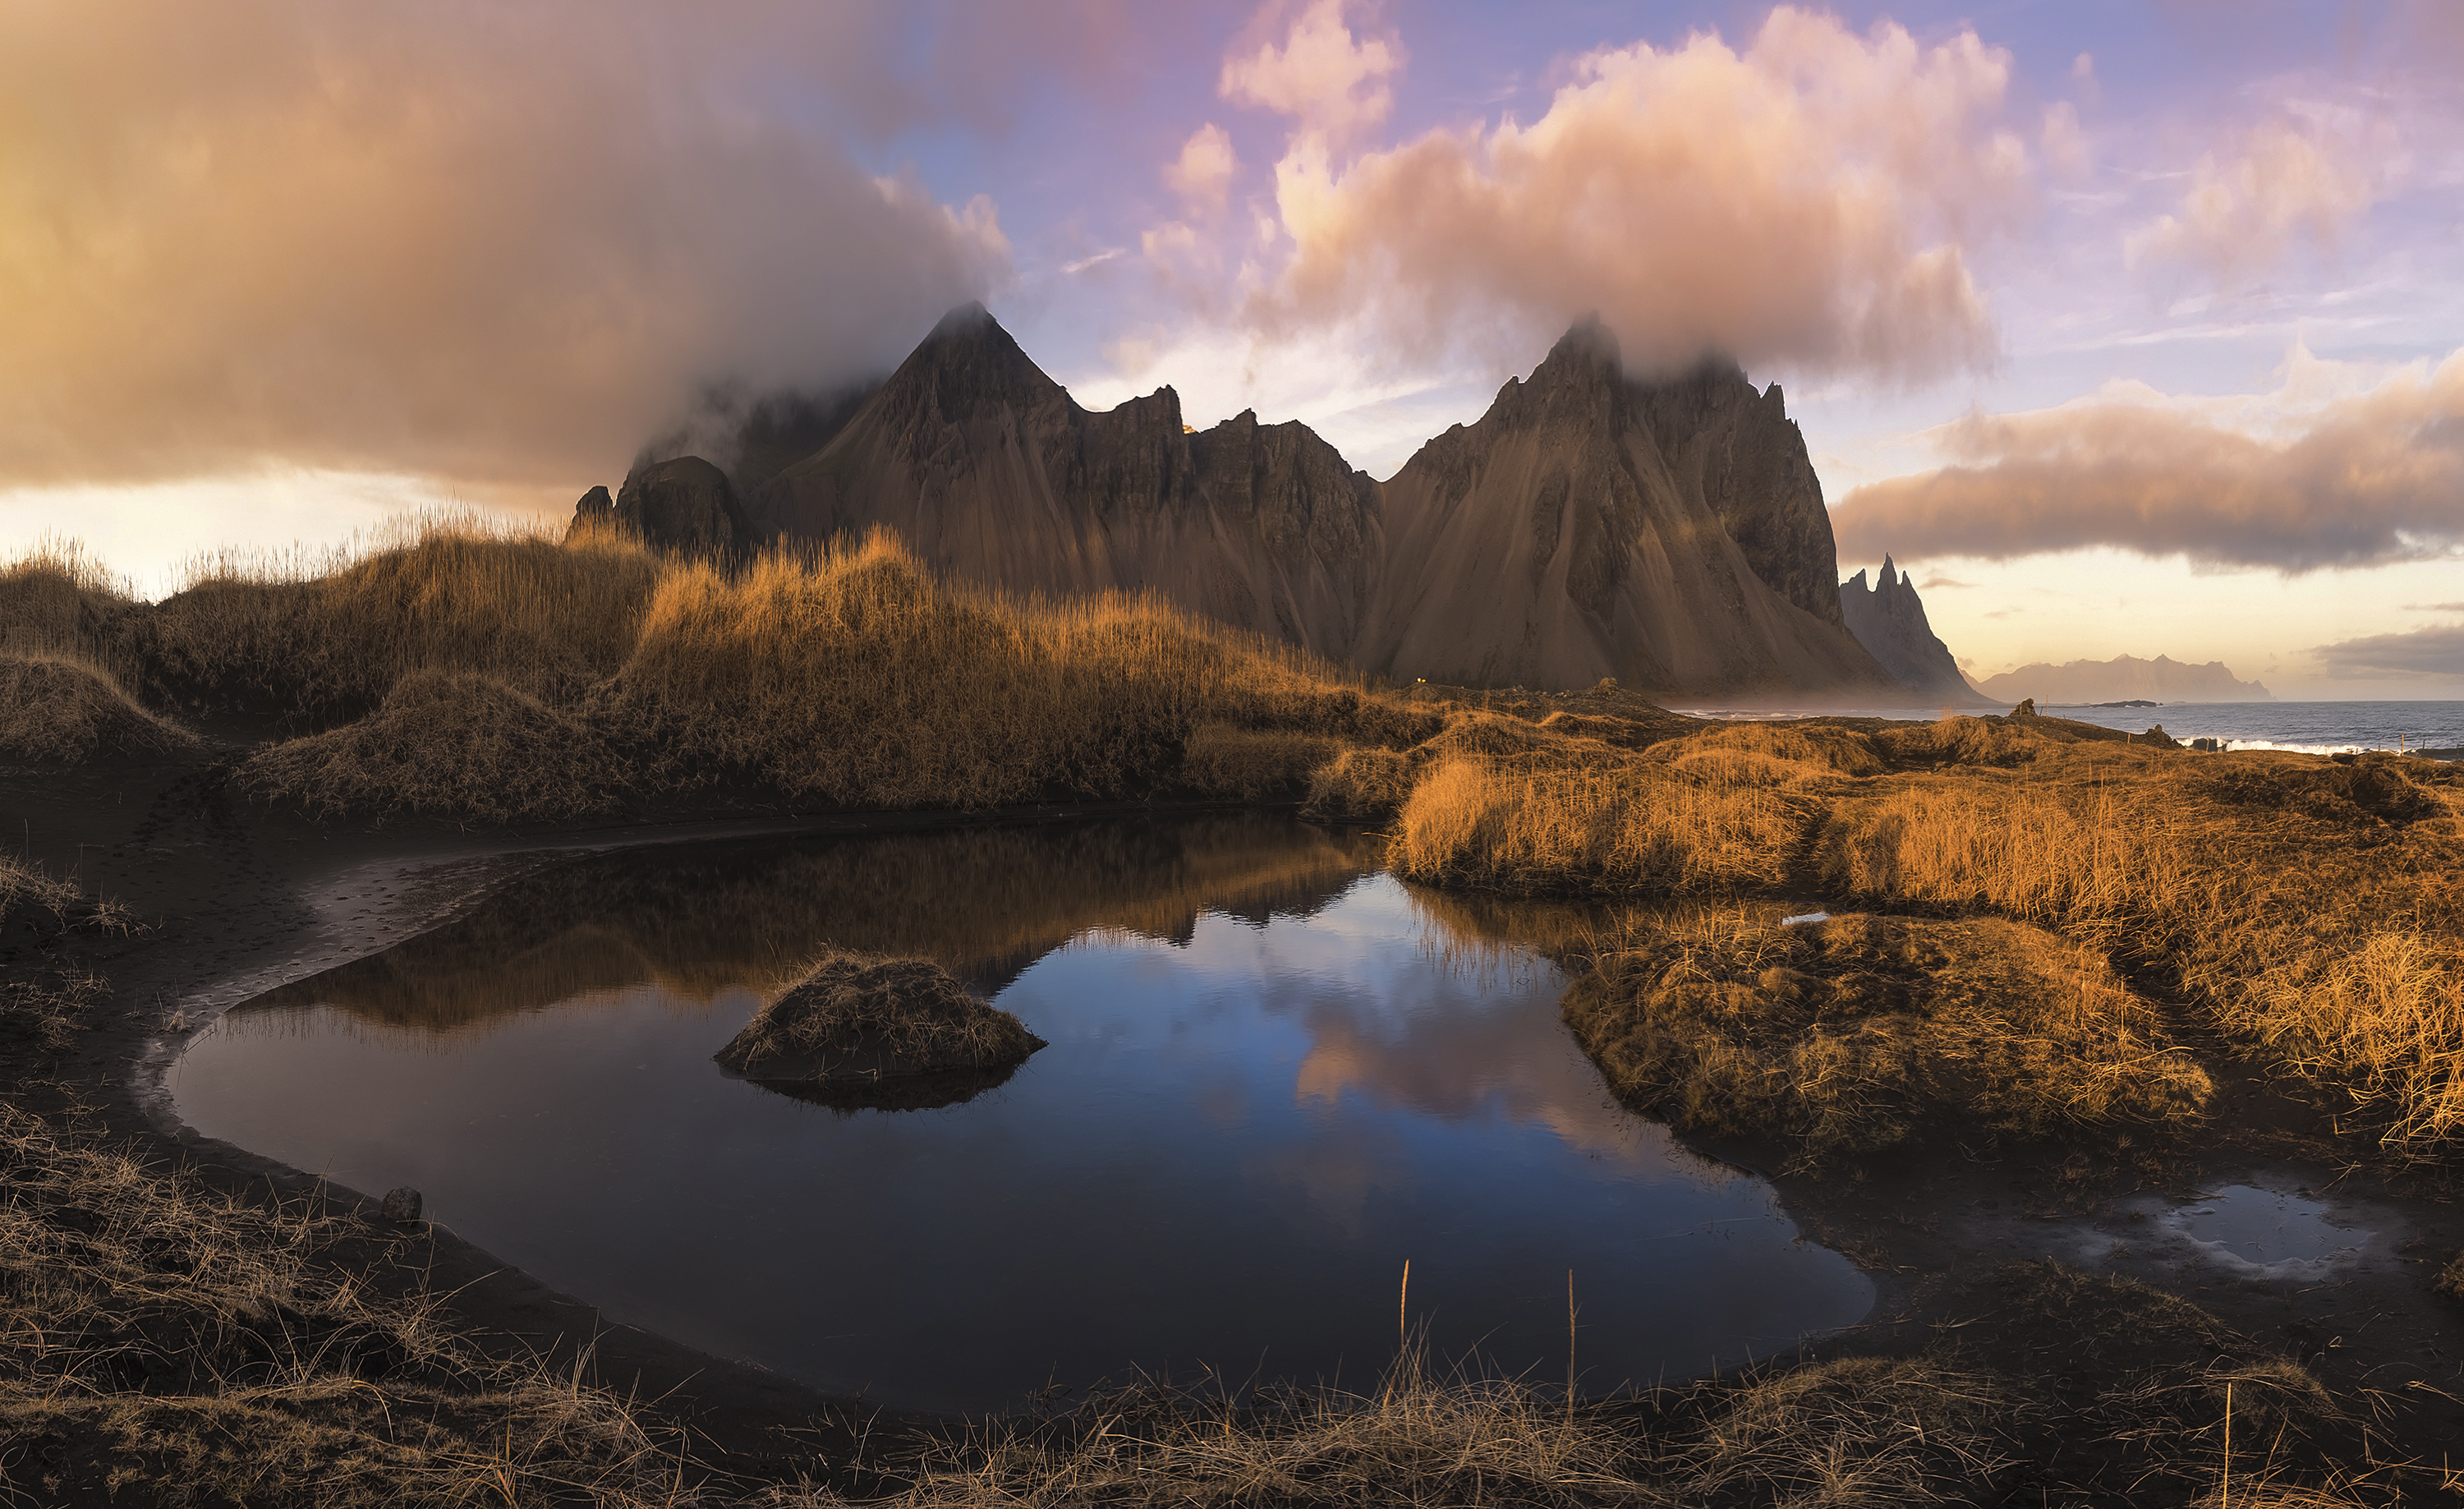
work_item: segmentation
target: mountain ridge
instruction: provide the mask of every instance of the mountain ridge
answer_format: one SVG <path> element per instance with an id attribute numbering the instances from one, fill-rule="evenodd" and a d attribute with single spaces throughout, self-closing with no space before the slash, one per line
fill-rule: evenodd
<path id="1" fill-rule="evenodd" d="M 1265 425 L 1253 411 L 1193 432 L 1170 386 L 1102 411 L 1088 411 L 1036 365 L 980 303 L 949 313 L 892 373 L 862 395 L 779 411 L 766 436 L 720 436 L 713 445 L 745 458 L 732 499 L 755 540 L 824 539 L 888 525 L 936 573 L 1003 590 L 1051 594 L 1152 590 L 1184 608 L 1388 677 L 1480 685 L 1585 686 L 1608 676 L 1645 695 L 1918 703 L 1843 623 L 1829 516 L 1804 443 L 1777 384 L 1758 391 L 1733 363 L 1711 357 L 1677 373 L 1639 379 L 1625 372 L 1616 339 L 1596 318 L 1576 322 L 1527 377 L 1509 378 L 1481 419 L 1432 437 L 1385 483 L 1371 479 L 1300 421 Z M 809 455 L 776 467 L 781 435 L 827 433 Z M 681 465 L 647 446 L 627 489 Z"/>

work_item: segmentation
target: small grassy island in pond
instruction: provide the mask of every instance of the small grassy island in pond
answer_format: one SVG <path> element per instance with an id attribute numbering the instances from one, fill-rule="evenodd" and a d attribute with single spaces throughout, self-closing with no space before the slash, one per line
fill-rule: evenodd
<path id="1" fill-rule="evenodd" d="M 949 972 L 931 960 L 836 953 L 822 957 L 803 977 L 760 1010 L 715 1057 L 726 1069 L 765 1086 L 848 1109 L 925 1108 L 953 1102 L 994 1086 L 1045 1044 L 1010 1012 L 976 1001 Z"/>

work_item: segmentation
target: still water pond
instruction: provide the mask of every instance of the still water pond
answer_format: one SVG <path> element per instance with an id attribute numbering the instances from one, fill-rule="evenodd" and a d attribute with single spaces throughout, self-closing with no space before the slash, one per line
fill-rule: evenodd
<path id="1" fill-rule="evenodd" d="M 1399 1276 L 1411 1261 L 1410 1310 L 1441 1357 L 1563 1378 L 1569 1270 L 1581 1320 L 1575 1362 L 1590 1390 L 1692 1376 L 1862 1318 L 1873 1290 L 1842 1256 L 1801 1240 L 1763 1182 L 1687 1155 L 1658 1125 L 1617 1108 L 1557 1018 L 1563 977 L 1534 950 L 1584 920 L 1567 909 L 1472 902 L 1414 889 L 1375 869 L 1371 846 L 1274 815 L 727 846 L 580 861 L 505 888 L 458 923 L 237 1008 L 187 1050 L 170 1079 L 180 1114 L 195 1128 L 365 1190 L 419 1186 L 433 1219 L 625 1321 L 891 1406 L 971 1410 L 1018 1407 L 1038 1390 L 1158 1372 L 1370 1383 L 1395 1350 Z M 938 1110 L 837 1112 L 725 1076 L 710 1056 L 821 947 L 932 955 L 1050 1042 L 1010 1079 Z"/>

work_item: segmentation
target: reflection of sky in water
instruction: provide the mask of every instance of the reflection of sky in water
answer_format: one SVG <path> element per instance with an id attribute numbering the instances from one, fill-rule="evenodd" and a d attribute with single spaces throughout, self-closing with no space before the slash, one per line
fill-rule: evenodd
<path id="1" fill-rule="evenodd" d="M 940 1112 L 837 1116 L 722 1076 L 709 1059 L 756 1004 L 739 989 L 680 1010 L 657 987 L 594 993 L 587 1008 L 513 1012 L 439 1042 L 352 1030 L 333 1007 L 287 1008 L 200 1040 L 180 1063 L 172 1089 L 192 1126 L 367 1190 L 417 1184 L 435 1217 L 557 1286 L 593 1298 L 615 1317 L 827 1386 L 928 1408 L 1001 1408 L 1054 1378 L 1075 1385 L 1142 1367 L 1365 1380 L 1391 1354 L 1396 1278 L 1411 1258 L 1413 1309 L 1450 1354 L 1477 1346 L 1500 1366 L 1563 1369 L 1565 1272 L 1573 1269 L 1583 1322 L 1581 1361 L 1594 1386 L 1684 1375 L 1861 1316 L 1872 1291 L 1838 1255 L 1800 1243 L 1762 1185 L 1676 1150 L 1661 1128 L 1617 1109 L 1556 1019 L 1557 973 L 1529 957 L 1485 970 L 1452 967 L 1425 935 L 1437 922 L 1392 878 L 1373 875 L 1311 912 L 1255 924 L 1210 912 L 1180 945 L 1122 933 L 1083 937 L 1030 965 L 999 997 L 1051 1044 L 1001 1089 Z"/>

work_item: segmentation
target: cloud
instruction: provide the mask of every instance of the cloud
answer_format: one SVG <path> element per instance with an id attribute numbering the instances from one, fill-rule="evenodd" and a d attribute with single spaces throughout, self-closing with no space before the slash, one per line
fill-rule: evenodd
<path id="1" fill-rule="evenodd" d="M 1252 327 L 1272 335 L 1354 321 L 1397 361 L 1429 361 L 1463 345 L 1517 355 L 1589 311 L 1607 319 L 1636 366 L 1673 366 L 1715 346 L 1742 360 L 1911 381 L 1991 364 L 1997 338 L 1968 266 L 1970 248 L 2012 230 L 2034 205 L 2029 148 L 2000 122 L 2012 58 L 1965 31 L 1930 48 L 1890 23 L 1859 36 L 1831 17 L 1781 6 L 1741 52 L 1707 33 L 1662 51 L 1643 43 L 1582 56 L 1542 118 L 1435 130 L 1397 146 L 1344 155 L 1317 124 L 1340 111 L 1310 104 L 1351 75 L 1328 64 L 1316 90 L 1277 93 L 1301 119 L 1276 169 L 1276 209 L 1290 254 L 1248 300 Z M 1332 0 L 1320 0 L 1294 26 L 1281 58 L 1353 54 Z M 1384 112 L 1385 70 L 1370 94 L 1336 90 L 1350 124 Z M 1243 72 L 1240 98 L 1265 100 L 1265 87 Z"/>
<path id="2" fill-rule="evenodd" d="M 2323 248 L 2333 247 L 2343 227 L 2368 210 L 2382 192 L 2381 172 L 2375 165 L 2386 145 L 2365 146 L 2359 124 L 2347 122 L 2341 129 L 2321 121 L 2286 118 L 2264 122 L 2241 136 L 2222 156 L 2211 151 L 2197 162 L 2179 209 L 2130 234 L 2124 246 L 2131 266 L 2180 263 L 2208 275 L 2226 288 L 2240 288 L 2264 278 L 2281 263 L 2297 238 L 2306 236 Z"/>
<path id="3" fill-rule="evenodd" d="M 1165 182 L 1196 209 L 1220 211 L 1224 205 L 1227 188 L 1238 166 L 1228 132 L 1210 122 L 1189 138 L 1177 158 L 1164 168 Z"/>
<path id="4" fill-rule="evenodd" d="M 1314 0 L 1290 26 L 1281 48 L 1268 40 L 1251 52 L 1227 56 L 1218 85 L 1222 98 L 1297 118 L 1303 131 L 1320 139 L 1342 139 L 1384 120 L 1392 107 L 1391 77 L 1401 70 L 1406 56 L 1398 41 L 1383 37 L 1356 38 L 1343 18 L 1344 0 Z"/>
<path id="5" fill-rule="evenodd" d="M 2045 107 L 2040 134 L 2040 144 L 2047 161 L 2060 171 L 2073 178 L 2084 176 L 2091 166 L 2088 145 L 2074 103 L 2064 100 Z"/>
<path id="6" fill-rule="evenodd" d="M 2404 604 L 2405 610 L 2437 612 L 2464 612 L 2464 601 L 2435 604 Z"/>
<path id="7" fill-rule="evenodd" d="M 1936 574 L 1928 577 L 1921 586 L 1922 589 L 1927 590 L 1942 589 L 1972 589 L 1978 585 L 1971 582 L 1955 579 L 1943 574 Z"/>
<path id="8" fill-rule="evenodd" d="M 2413 631 L 2366 636 L 2318 647 L 2311 652 L 2329 678 L 2432 677 L 2453 679 L 2464 677 L 2464 624 L 2429 627 Z"/>
<path id="9" fill-rule="evenodd" d="M 2240 400 L 2173 400 L 2128 388 L 2059 409 L 2009 415 L 1974 414 L 1935 432 L 1932 438 L 1953 464 L 1930 473 L 1869 484 L 1848 495 L 1832 516 L 1840 552 L 1846 558 L 1966 556 L 1997 559 L 2102 545 L 2219 567 L 2271 567 L 2285 573 L 2442 557 L 2464 545 L 2464 349 L 2432 368 L 2423 362 L 2397 370 L 2372 387 L 2256 422 L 2264 409 Z M 2331 366 L 2297 351 L 2285 390 L 2333 384 L 2314 370 Z"/>
<path id="10" fill-rule="evenodd" d="M 501 481 L 597 480 L 713 383 L 825 386 L 891 362 L 949 305 L 1003 284 L 1009 253 L 991 202 L 940 205 L 912 180 L 865 172 L 830 136 L 770 100 L 777 55 L 871 43 L 900 22 L 886 6 L 745 6 L 692 12 L 559 0 L 515 6 L 454 0 L 415 8 L 136 0 L 108 6 L 16 6 L 0 12 L 0 306 L 11 311 L 0 349 L 0 485 L 159 478 L 242 471 L 267 462 Z M 850 131 L 890 131 L 932 104 L 931 91 L 887 67 L 882 88 L 835 101 Z M 862 72 L 842 56 L 816 67 Z"/>

